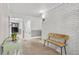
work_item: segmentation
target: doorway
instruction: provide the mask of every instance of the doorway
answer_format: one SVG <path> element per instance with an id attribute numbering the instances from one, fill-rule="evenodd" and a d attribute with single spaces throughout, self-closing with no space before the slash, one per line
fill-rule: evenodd
<path id="1" fill-rule="evenodd" d="M 13 32 L 17 32 L 17 36 L 22 39 L 24 40 L 29 39 L 31 39 L 31 21 L 29 20 L 26 21 L 22 18 L 10 17 L 9 18 L 9 36 L 10 34 L 10 37 Z"/>

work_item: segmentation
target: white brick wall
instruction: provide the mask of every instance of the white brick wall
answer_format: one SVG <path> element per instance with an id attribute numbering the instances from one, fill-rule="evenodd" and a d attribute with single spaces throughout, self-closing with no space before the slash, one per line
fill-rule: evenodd
<path id="1" fill-rule="evenodd" d="M 62 34 L 67 34 L 71 37 L 70 38 L 68 42 L 68 45 L 67 50 L 68 54 L 79 54 L 79 4 L 63 4 L 63 5 L 53 10 L 52 8 L 52 10 L 48 12 L 46 19 L 46 21 L 43 25 L 42 30 L 43 30 L 42 37 L 45 38 L 46 38 L 48 32 L 62 33 L 60 34 L 64 33 Z"/>

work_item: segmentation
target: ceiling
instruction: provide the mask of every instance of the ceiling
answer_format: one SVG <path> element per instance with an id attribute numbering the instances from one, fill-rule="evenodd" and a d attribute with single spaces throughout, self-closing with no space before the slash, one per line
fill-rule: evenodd
<path id="1" fill-rule="evenodd" d="M 40 11 L 44 11 L 45 12 L 49 11 L 49 10 L 54 8 L 60 5 L 59 3 L 9 3 L 8 5 L 8 9 L 10 14 L 22 15 L 27 16 L 33 16 L 37 17 L 40 16 Z"/>

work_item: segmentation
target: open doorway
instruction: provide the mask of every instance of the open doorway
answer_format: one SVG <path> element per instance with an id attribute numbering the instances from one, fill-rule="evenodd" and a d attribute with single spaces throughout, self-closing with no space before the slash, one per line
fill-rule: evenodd
<path id="1" fill-rule="evenodd" d="M 23 37 L 22 32 L 23 34 L 23 30 L 22 27 L 23 29 L 22 23 L 23 19 L 21 18 L 10 17 L 9 20 L 9 35 L 12 36 L 10 35 L 14 32 L 16 32 L 18 37 L 21 38 Z"/>
<path id="2" fill-rule="evenodd" d="M 9 20 L 9 25 L 10 23 L 9 28 L 9 34 L 11 35 L 13 31 L 17 31 L 18 37 L 19 37 L 24 40 L 26 40 L 34 38 L 41 38 L 42 32 L 42 20 L 41 19 L 37 17 L 33 17 L 23 18 L 14 17 L 10 17 Z"/>
<path id="3" fill-rule="evenodd" d="M 31 39 L 31 21 L 30 20 L 24 21 L 24 19 L 20 18 L 10 17 L 9 20 L 9 25 L 10 23 L 9 28 L 9 35 L 12 36 L 10 35 L 14 32 L 16 32 L 18 37 L 24 40 L 29 39 Z"/>

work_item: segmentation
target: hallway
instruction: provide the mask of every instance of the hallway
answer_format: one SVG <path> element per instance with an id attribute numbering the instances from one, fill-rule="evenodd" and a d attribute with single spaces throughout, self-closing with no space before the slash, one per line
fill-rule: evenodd
<path id="1" fill-rule="evenodd" d="M 56 55 L 60 54 L 51 48 L 47 47 L 43 47 L 43 45 L 40 41 L 39 39 L 33 39 L 31 40 L 26 40 L 28 41 L 24 40 L 23 43 L 23 48 L 22 52 L 23 50 L 23 55 Z"/>
<path id="2" fill-rule="evenodd" d="M 9 36 L 11 37 L 11 40 L 10 41 L 6 41 L 6 44 L 4 44 L 4 46 L 6 48 L 5 51 L 6 53 L 3 54 L 7 54 L 8 53 L 8 51 L 12 52 L 10 54 L 15 55 L 16 52 L 18 50 L 18 51 L 20 50 L 20 48 L 18 48 L 19 46 L 18 45 L 20 45 L 20 44 L 24 46 L 21 46 L 21 48 L 24 51 L 21 53 L 25 55 L 58 55 L 59 53 L 55 52 L 58 51 L 58 52 L 63 52 L 64 55 L 64 51 L 65 49 L 63 49 L 63 51 L 62 51 L 62 48 L 61 48 L 61 51 L 60 48 L 59 48 L 60 46 L 59 45 L 61 45 L 61 44 L 57 44 L 56 42 L 55 45 L 50 44 L 50 47 L 47 46 L 43 47 L 43 43 L 40 42 L 40 40 L 37 39 L 30 39 L 30 38 L 42 38 L 42 42 L 44 42 L 44 39 L 48 39 L 49 35 L 48 35 L 49 33 L 55 33 L 55 34 L 63 34 L 63 35 L 68 35 L 69 39 L 67 40 L 67 44 L 65 40 L 62 40 L 62 39 L 66 39 L 66 37 L 60 35 L 60 36 L 57 35 L 52 35 L 52 38 L 51 39 L 53 39 L 55 36 L 60 38 L 57 38 L 57 40 L 56 40 L 59 43 L 59 42 L 65 42 L 62 44 L 63 47 L 64 45 L 66 46 L 67 45 L 66 51 L 67 50 L 67 55 L 79 55 L 79 3 L 74 3 L 74 4 L 73 3 L 12 3 L 10 4 L 10 3 L 0 3 L 0 46 L 2 47 L 1 49 L 0 52 L 3 52 L 1 50 L 3 50 L 3 47 L 2 46 L 3 46 L 2 44 L 5 41 L 5 38 Z M 19 44 L 19 41 L 24 40 Z M 12 41 L 16 41 L 17 38 L 17 42 L 16 43 Z M 9 50 L 10 47 L 12 50 Z M 64 37 L 64 38 L 61 38 L 61 37 Z M 57 45 L 56 47 L 55 45 Z M 14 46 L 14 48 L 12 46 Z M 57 46 L 59 46 L 58 48 Z M 16 50 L 14 51 L 14 49 Z M 19 52 L 18 54 L 20 54 Z M 18 47 L 15 46 L 18 46 Z M 22 39 L 20 40 L 20 39 Z M 27 40 L 27 39 L 29 39 Z M 22 44 L 22 43 L 24 43 Z M 9 46 L 7 47 L 7 46 Z M 57 50 L 55 51 L 55 50 Z M 49 39 L 50 39 L 50 38 Z M 9 39 L 8 40 L 9 40 Z M 19 39 L 19 40 L 18 39 Z M 61 40 L 60 39 L 61 39 Z M 64 43 L 65 43 L 65 44 Z M 7 50 L 7 51 L 6 50 Z M 13 50 L 13 51 L 12 50 Z"/>

